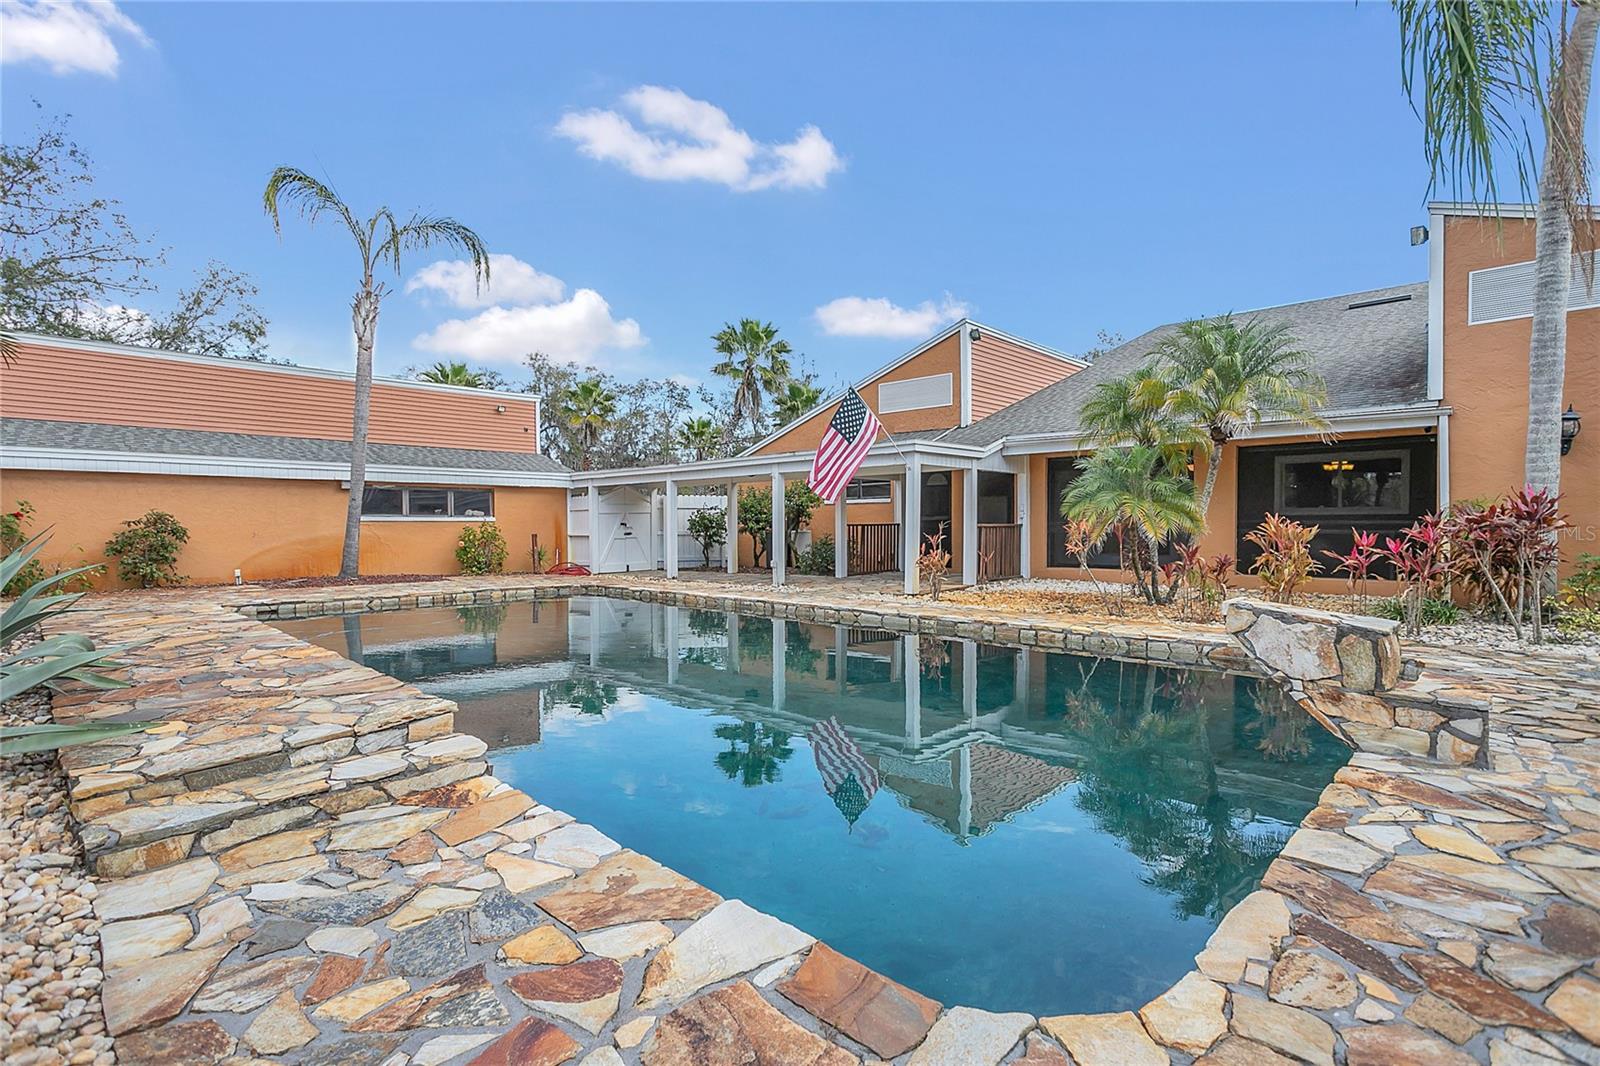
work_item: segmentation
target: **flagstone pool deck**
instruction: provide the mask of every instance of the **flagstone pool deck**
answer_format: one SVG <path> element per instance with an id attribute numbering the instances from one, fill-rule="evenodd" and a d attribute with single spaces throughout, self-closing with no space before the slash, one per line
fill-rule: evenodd
<path id="1" fill-rule="evenodd" d="M 1128 1012 L 1039 1018 L 936 1003 L 838 954 L 801 931 L 687 880 L 494 778 L 482 741 L 453 732 L 453 704 L 291 637 L 257 618 L 587 593 L 734 604 L 793 617 L 895 625 L 977 639 L 1244 670 L 1248 662 L 1222 628 L 1092 623 L 907 599 L 869 584 L 799 583 L 783 590 L 708 577 L 675 585 L 651 574 L 563 580 L 510 575 L 398 586 L 200 589 L 93 596 L 71 623 L 103 643 L 140 642 L 123 656 L 131 688 L 57 696 L 57 719 L 160 719 L 151 732 L 63 752 L 75 818 L 98 877 L 106 1017 L 122 1064 L 290 1062 L 313 1064 L 683 1064 L 1062 1064 L 1533 1064 L 1600 1060 L 1600 664 L 1579 654 L 1495 654 L 1407 646 L 1429 683 L 1488 706 L 1488 768 L 1356 752 L 1253 892 L 1226 916 L 1189 974 L 1156 1000 Z M 1018 936 L 1072 935 L 1024 925 Z"/>

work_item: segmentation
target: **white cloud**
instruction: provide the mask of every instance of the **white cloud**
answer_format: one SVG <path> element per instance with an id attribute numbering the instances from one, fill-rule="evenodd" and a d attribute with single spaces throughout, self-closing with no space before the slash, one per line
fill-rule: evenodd
<path id="1" fill-rule="evenodd" d="M 602 351 L 635 349 L 648 342 L 634 319 L 615 319 L 606 300 L 592 289 L 581 288 L 564 302 L 518 307 L 491 307 L 470 318 L 449 320 L 413 340 L 417 349 L 487 362 L 517 362 L 530 352 L 541 351 L 560 361 L 594 363 Z"/>
<path id="2" fill-rule="evenodd" d="M 582 153 L 597 160 L 618 164 L 639 178 L 661 181 L 710 181 L 741 192 L 772 188 L 824 188 L 830 175 L 845 166 L 831 142 L 813 125 L 804 126 L 791 143 L 763 143 L 735 126 L 725 111 L 709 102 L 695 99 L 680 90 L 656 86 L 640 86 L 623 95 L 622 105 L 639 119 L 642 129 L 620 111 L 598 109 L 564 114 L 554 131 L 576 143 Z"/>
<path id="3" fill-rule="evenodd" d="M 120 60 L 116 38 L 126 38 L 147 47 L 151 42 L 140 26 L 111 3 L 103 0 L 72 0 L 68 3 L 45 0 L 8 0 L 0 5 L 0 63 L 36 61 L 46 64 L 54 74 L 67 74 L 81 71 L 115 77 Z"/>
<path id="4" fill-rule="evenodd" d="M 562 300 L 566 287 L 560 279 L 543 273 L 512 255 L 492 253 L 489 257 L 490 276 L 488 284 L 479 288 L 472 265 L 468 260 L 443 260 L 435 262 L 418 271 L 406 284 L 405 292 L 432 291 L 440 293 L 453 306 L 470 309 L 486 307 L 496 304 L 545 304 Z"/>
<path id="5" fill-rule="evenodd" d="M 814 318 L 826 334 L 833 336 L 900 338 L 921 338 L 935 332 L 938 328 L 968 314 L 968 306 L 946 293 L 940 302 L 926 301 L 912 308 L 899 307 L 886 298 L 841 297 L 819 307 L 814 312 Z"/>

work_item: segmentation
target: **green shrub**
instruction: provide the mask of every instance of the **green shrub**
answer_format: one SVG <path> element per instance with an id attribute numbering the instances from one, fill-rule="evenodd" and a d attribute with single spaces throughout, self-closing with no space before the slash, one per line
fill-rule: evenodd
<path id="1" fill-rule="evenodd" d="M 690 536 L 698 542 L 702 548 L 705 568 L 710 570 L 712 550 L 726 543 L 726 510 L 722 508 L 703 508 L 692 513 L 688 521 L 687 526 Z"/>
<path id="2" fill-rule="evenodd" d="M 1421 602 L 1420 625 L 1447 625 L 1460 621 L 1461 609 L 1451 601 L 1435 598 L 1426 598 Z M 1405 621 L 1405 604 L 1401 598 L 1387 598 L 1374 602 L 1371 606 L 1374 615 L 1399 621 Z"/>
<path id="3" fill-rule="evenodd" d="M 508 553 L 507 545 L 496 523 L 492 522 L 471 523 L 462 528 L 455 554 L 462 573 L 468 575 L 481 575 L 502 572 Z"/>
<path id="4" fill-rule="evenodd" d="M 1590 610 L 1600 610 L 1600 555 L 1592 553 L 1582 553 L 1578 556 L 1576 570 L 1561 583 L 1557 601 L 1564 607 L 1573 607 Z"/>
<path id="5" fill-rule="evenodd" d="M 828 535 L 814 537 L 809 549 L 798 553 L 795 562 L 796 569 L 803 574 L 831 575 L 834 571 L 835 561 L 835 543 L 832 537 Z"/>
<path id="6" fill-rule="evenodd" d="M 123 522 L 124 529 L 109 540 L 105 547 L 106 555 L 117 559 L 118 575 L 124 582 L 146 588 L 184 582 L 187 578 L 177 573 L 176 563 L 183 546 L 189 539 L 189 532 L 173 515 L 153 509 L 140 518 Z"/>
<path id="7" fill-rule="evenodd" d="M 59 563 L 52 570 L 31 555 L 25 565 L 0 587 L 0 596 L 15 597 L 52 574 L 60 576 L 59 588 L 60 592 L 78 592 L 90 588 L 94 577 L 104 572 L 104 567 L 97 565 L 69 567 Z M 13 512 L 0 512 L 0 556 L 9 556 L 30 541 L 35 508 L 28 501 L 18 499 Z M 62 574 L 70 569 L 72 573 Z"/>
<path id="8" fill-rule="evenodd" d="M 1593 633 L 1600 633 L 1600 607 L 1591 608 L 1579 607 L 1563 607 L 1555 618 L 1557 629 L 1565 635 L 1576 636 Z"/>

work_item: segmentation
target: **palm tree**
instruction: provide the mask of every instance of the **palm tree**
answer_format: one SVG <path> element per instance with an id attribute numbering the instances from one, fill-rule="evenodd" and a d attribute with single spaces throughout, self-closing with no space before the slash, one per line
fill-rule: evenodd
<path id="1" fill-rule="evenodd" d="M 364 493 L 375 337 L 381 302 L 391 289 L 375 276 L 387 265 L 400 275 L 402 254 L 440 245 L 464 252 L 471 261 L 478 286 L 489 282 L 489 256 L 485 244 L 474 231 L 452 218 L 414 214 L 401 224 L 388 207 L 380 207 L 363 223 L 332 187 L 295 168 L 281 166 L 272 172 L 263 194 L 264 211 L 271 217 L 275 232 L 281 234 L 280 204 L 297 207 L 310 224 L 326 213 L 334 214 L 352 235 L 361 258 L 361 278 L 352 306 L 352 321 L 356 345 L 355 391 L 352 430 L 349 495 L 339 577 L 351 578 L 359 575 L 360 521 Z"/>
<path id="2" fill-rule="evenodd" d="M 766 397 L 775 397 L 788 381 L 790 368 L 787 358 L 792 350 L 788 342 L 777 338 L 778 329 L 773 325 L 744 317 L 737 326 L 728 323 L 712 337 L 716 352 L 721 358 L 712 368 L 712 372 L 734 382 L 732 418 L 726 434 L 731 437 L 734 427 L 742 421 L 748 421 L 752 437 L 760 437 L 763 421 L 763 402 Z"/>
<path id="3" fill-rule="evenodd" d="M 707 416 L 701 416 L 688 419 L 678 433 L 678 446 L 692 457 L 692 461 L 699 462 L 714 456 L 722 442 L 723 434 L 717 427 L 713 419 Z"/>
<path id="4" fill-rule="evenodd" d="M 817 405 L 823 398 L 822 390 L 807 382 L 790 380 L 786 385 L 782 394 L 776 398 L 775 419 L 777 426 L 784 426 L 799 419 Z"/>
<path id="5" fill-rule="evenodd" d="M 1401 23 L 1402 83 L 1422 121 L 1431 190 L 1443 175 L 1462 195 L 1494 210 L 1498 199 L 1494 165 L 1497 158 L 1511 158 L 1525 196 L 1534 167 L 1532 143 L 1518 110 L 1532 103 L 1543 118 L 1545 143 L 1538 184 L 1534 292 L 1529 361 L 1529 415 L 1525 451 L 1525 482 L 1534 487 L 1559 492 L 1561 399 L 1565 377 L 1567 317 L 1575 227 L 1591 249 L 1594 243 L 1592 208 L 1588 206 L 1588 162 L 1584 147 L 1586 117 L 1600 17 L 1600 2 L 1585 0 L 1559 3 L 1560 21 L 1554 33 L 1546 22 L 1552 7 L 1541 0 L 1462 3 L 1457 0 L 1393 0 Z M 1592 283 L 1592 260 L 1584 276 Z"/>
<path id="6" fill-rule="evenodd" d="M 615 393 L 607 389 L 602 379 L 596 377 L 581 381 L 564 393 L 562 398 L 563 414 L 568 425 L 574 432 L 583 470 L 591 468 L 591 453 L 598 444 L 601 436 L 615 418 L 617 397 Z"/>
<path id="7" fill-rule="evenodd" d="M 1078 461 L 1079 474 L 1061 501 L 1061 514 L 1063 518 L 1089 520 L 1101 531 L 1099 540 L 1114 528 L 1121 528 L 1129 538 L 1143 542 L 1149 560 L 1148 577 L 1141 577 L 1140 551 L 1131 551 L 1136 581 L 1150 603 L 1168 602 L 1177 583 L 1162 591 L 1158 561 L 1160 544 L 1175 534 L 1196 534 L 1204 524 L 1197 502 L 1193 482 L 1183 474 L 1172 472 L 1159 448 L 1142 444 L 1124 448 L 1103 448 L 1092 456 Z"/>
<path id="8" fill-rule="evenodd" d="M 481 371 L 470 369 L 465 362 L 453 361 L 451 362 L 438 362 L 416 374 L 418 380 L 438 384 L 472 388 L 487 388 L 486 375 Z"/>
<path id="9" fill-rule="evenodd" d="M 1200 429 L 1207 443 L 1207 475 L 1198 500 L 1203 520 L 1208 510 L 1226 443 L 1267 419 L 1290 418 L 1322 432 L 1329 425 L 1318 411 L 1327 399 L 1326 387 L 1309 355 L 1297 347 L 1286 326 L 1257 319 L 1241 324 L 1226 314 L 1218 318 L 1185 322 L 1157 347 L 1157 360 L 1173 388 L 1166 404 L 1173 420 Z"/>
<path id="10" fill-rule="evenodd" d="M 1184 465 L 1192 448 L 1202 444 L 1205 436 L 1194 424 L 1174 417 L 1171 404 L 1175 388 L 1169 376 L 1154 362 L 1149 362 L 1124 375 L 1097 384 L 1084 403 L 1080 418 L 1092 444 L 1102 447 L 1147 446 L 1160 450 L 1166 466 L 1175 471 Z"/>

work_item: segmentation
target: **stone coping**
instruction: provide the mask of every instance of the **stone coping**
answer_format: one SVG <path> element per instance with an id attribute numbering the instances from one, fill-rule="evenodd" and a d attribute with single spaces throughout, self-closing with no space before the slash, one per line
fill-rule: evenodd
<path id="1" fill-rule="evenodd" d="M 899 1063 L 1408 1063 L 1597 1061 L 1600 1042 L 1600 671 L 1552 658 L 1418 651 L 1422 676 L 1486 703 L 1488 766 L 1478 768 L 1359 751 L 1337 776 L 1253 893 L 1225 916 L 1189 975 L 1137 1011 L 1041 1018 L 937 1004 L 856 964 L 778 920 L 722 899 L 493 778 L 479 742 L 452 732 L 450 705 L 242 615 L 274 602 L 257 589 L 95 596 L 71 622 L 102 641 L 143 641 L 125 656 L 131 689 L 62 695 L 57 718 L 162 717 L 154 733 L 65 752 L 74 812 L 108 864 L 96 904 L 106 958 L 105 1008 L 121 1062 L 494 1063 L 842 1063 L 883 1058 Z M 362 589 L 361 606 L 487 602 L 560 584 L 448 582 L 401 591 Z M 1119 639 L 1121 651 L 1173 643 L 1161 628 L 1018 624 L 1016 644 L 1032 631 Z M 1012 619 L 970 619 L 951 635 L 1006 642 Z M 829 606 L 873 626 L 882 610 L 866 601 Z M 739 593 L 786 612 L 814 603 Z M 359 601 L 341 589 L 293 606 Z M 1189 647 L 1226 647 L 1224 634 L 1198 633 Z"/>

